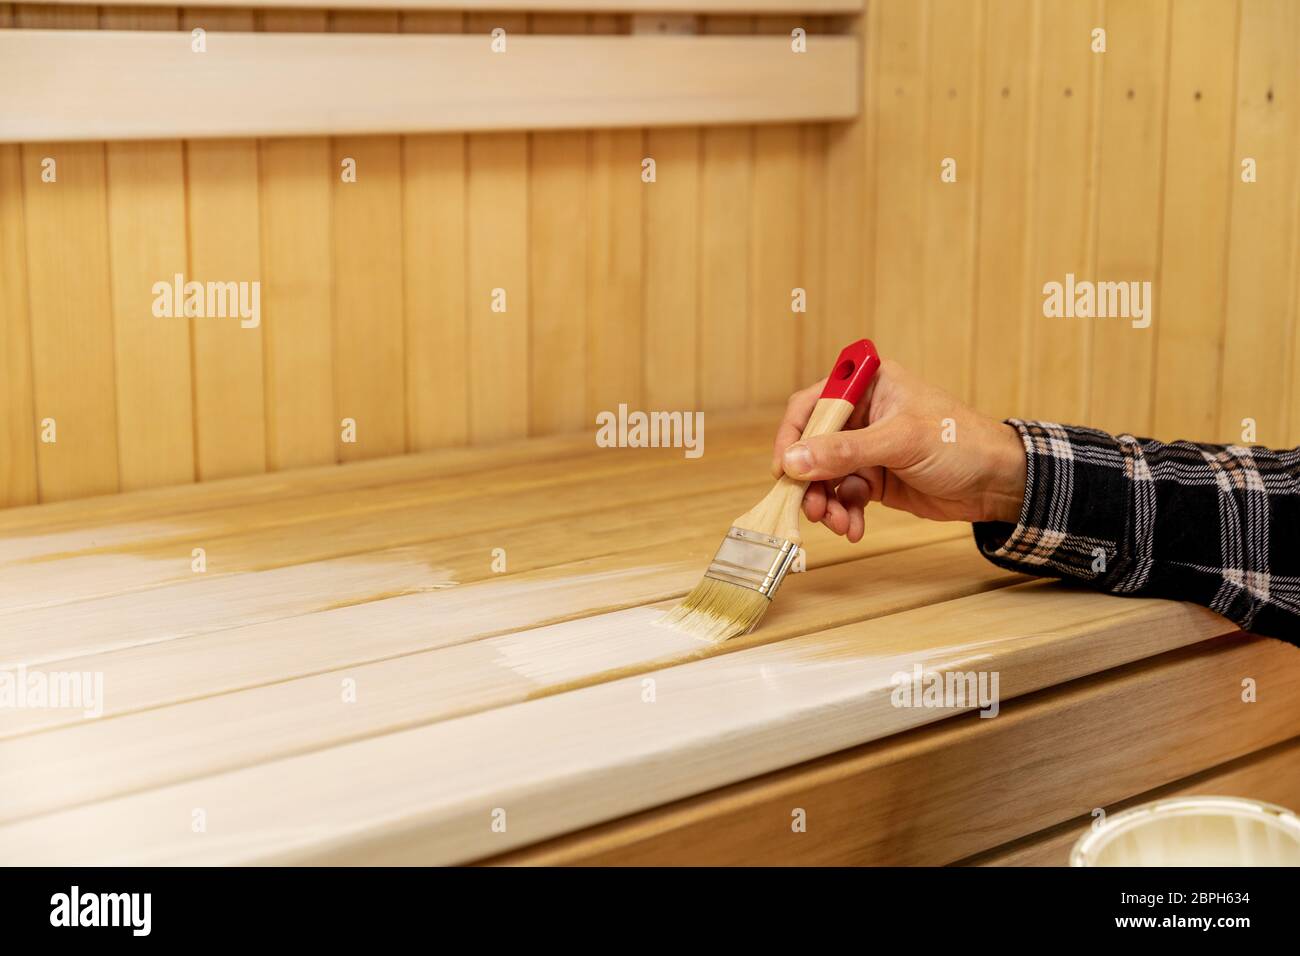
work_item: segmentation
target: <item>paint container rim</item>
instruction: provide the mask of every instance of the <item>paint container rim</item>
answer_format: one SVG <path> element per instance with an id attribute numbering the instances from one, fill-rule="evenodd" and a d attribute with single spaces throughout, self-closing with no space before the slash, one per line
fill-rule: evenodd
<path id="1" fill-rule="evenodd" d="M 1273 831 L 1288 837 L 1300 848 L 1300 818 L 1293 811 L 1278 805 L 1248 798 L 1221 796 L 1191 796 L 1167 798 L 1144 803 L 1108 817 L 1101 825 L 1091 829 L 1078 839 L 1071 850 L 1069 861 L 1071 867 L 1098 866 L 1097 857 L 1116 839 L 1141 827 L 1178 816 L 1222 816 L 1260 822 Z"/>

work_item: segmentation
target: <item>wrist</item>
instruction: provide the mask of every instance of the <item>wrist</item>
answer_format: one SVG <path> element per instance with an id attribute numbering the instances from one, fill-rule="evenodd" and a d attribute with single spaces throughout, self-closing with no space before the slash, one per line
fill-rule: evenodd
<path id="1" fill-rule="evenodd" d="M 993 452 L 990 464 L 991 482 L 986 503 L 986 520 L 1006 522 L 1012 524 L 1018 523 L 1022 508 L 1026 489 L 1027 465 L 1026 454 L 1020 433 L 1014 426 L 999 422 L 997 426 L 998 440 L 993 443 Z"/>

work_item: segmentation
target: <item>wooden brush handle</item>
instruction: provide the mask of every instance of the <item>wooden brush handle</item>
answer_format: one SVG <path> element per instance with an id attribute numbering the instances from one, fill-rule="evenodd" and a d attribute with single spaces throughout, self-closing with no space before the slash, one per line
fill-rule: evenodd
<path id="1" fill-rule="evenodd" d="M 862 339 L 845 348 L 841 353 L 802 433 L 801 440 L 825 435 L 840 431 L 865 393 L 881 362 L 872 342 Z M 809 482 L 783 475 L 764 499 L 734 522 L 734 526 L 799 543 L 801 539 L 799 528 L 800 505 Z"/>

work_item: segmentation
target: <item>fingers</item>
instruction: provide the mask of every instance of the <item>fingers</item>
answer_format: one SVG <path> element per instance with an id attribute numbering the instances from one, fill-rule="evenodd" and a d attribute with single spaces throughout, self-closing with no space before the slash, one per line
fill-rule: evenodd
<path id="1" fill-rule="evenodd" d="M 839 478 L 872 466 L 899 467 L 899 456 L 906 451 L 906 427 L 898 417 L 878 422 L 866 428 L 801 440 L 787 448 L 782 458 L 783 471 L 794 479 L 814 481 Z"/>
<path id="2" fill-rule="evenodd" d="M 807 424 L 817 400 L 826 383 L 824 379 L 817 383 L 792 395 L 789 400 L 781 423 L 778 429 L 774 444 L 772 464 L 772 474 L 774 478 L 779 478 L 783 472 L 782 457 L 786 447 L 798 441 Z"/>
<path id="3" fill-rule="evenodd" d="M 841 482 L 836 491 L 837 500 L 846 511 L 848 517 L 847 534 L 849 542 L 856 543 L 862 539 L 865 531 L 865 506 L 871 499 L 871 490 L 867 481 L 856 475 L 850 475 Z"/>
<path id="4" fill-rule="evenodd" d="M 807 488 L 803 502 L 803 509 L 806 516 L 810 521 L 821 522 L 825 515 L 830 492 L 824 482 L 813 482 Z"/>

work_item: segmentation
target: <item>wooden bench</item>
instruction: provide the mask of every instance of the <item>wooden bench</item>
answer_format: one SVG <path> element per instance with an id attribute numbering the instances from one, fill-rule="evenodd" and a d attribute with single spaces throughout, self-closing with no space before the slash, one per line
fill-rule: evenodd
<path id="1" fill-rule="evenodd" d="M 0 707 L 0 858 L 10 863 L 829 863 L 1059 862 L 1092 815 L 1160 790 L 1234 793 L 1300 805 L 1300 655 L 1278 641 L 1243 635 L 1211 612 L 1177 603 L 1116 598 L 1006 573 L 980 558 L 964 525 L 928 523 L 876 508 L 861 546 L 809 528 L 806 572 L 791 577 L 759 631 L 721 646 L 704 645 L 654 623 L 697 579 L 730 520 L 764 491 L 774 411 L 710 416 L 704 457 L 689 461 L 680 449 L 597 449 L 589 432 L 12 509 L 0 514 L 0 670 L 50 680 L 63 673 L 103 675 L 102 716 L 87 719 L 79 708 Z M 997 672 L 1000 701 L 993 719 L 962 709 L 893 706 L 894 674 L 924 670 Z M 1256 702 L 1242 702 L 1244 680 L 1254 681 Z"/>

